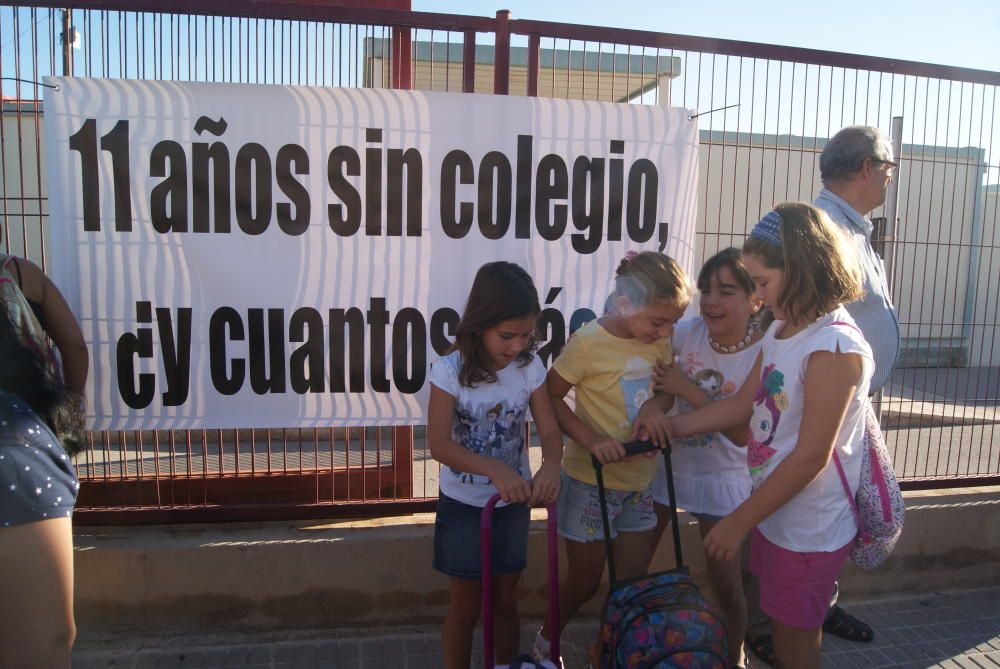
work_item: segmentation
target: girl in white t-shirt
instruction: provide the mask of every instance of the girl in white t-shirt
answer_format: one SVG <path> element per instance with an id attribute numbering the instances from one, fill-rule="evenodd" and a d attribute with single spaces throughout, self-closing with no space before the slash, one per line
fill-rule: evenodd
<path id="1" fill-rule="evenodd" d="M 670 415 L 683 414 L 734 394 L 744 383 L 758 359 L 763 334 L 758 321 L 761 301 L 754 296 L 754 285 L 737 248 L 726 248 L 708 259 L 701 268 L 698 278 L 700 316 L 682 321 L 675 326 L 672 339 L 674 365 L 658 364 L 653 376 L 655 390 L 676 397 Z M 745 450 L 746 429 L 744 425 L 728 435 L 716 432 L 675 439 L 672 443 L 672 465 L 677 505 L 697 517 L 702 539 L 712 530 L 721 518 L 729 514 L 750 496 L 751 483 Z M 729 650 L 733 665 L 740 665 L 747 614 L 739 561 L 709 558 L 706 565 L 708 578 L 729 634 Z M 659 471 L 654 480 L 653 495 L 657 520 L 656 543 L 671 518 L 662 458 L 658 459 Z"/>
<path id="2" fill-rule="evenodd" d="M 736 561 L 744 538 L 751 536 L 750 570 L 759 577 L 761 610 L 771 619 L 776 667 L 820 668 L 822 629 L 837 575 L 847 558 L 858 528 L 832 458 L 838 455 L 853 492 L 859 485 L 867 391 L 874 366 L 870 348 L 843 305 L 859 298 L 863 288 L 859 260 L 844 236 L 822 211 L 803 203 L 783 203 L 757 223 L 743 248 L 743 260 L 756 286 L 756 294 L 776 317 L 762 340 L 761 360 L 736 395 L 668 420 L 668 430 L 674 438 L 750 424 L 747 460 L 753 482 L 753 494 L 709 532 L 704 541 L 708 557 Z"/>
<path id="3" fill-rule="evenodd" d="M 558 496 L 562 439 L 546 386 L 546 370 L 533 352 L 536 342 L 536 323 L 540 310 L 537 292 L 529 275 L 516 264 L 500 261 L 484 265 L 477 273 L 450 353 L 431 364 L 427 435 L 432 456 L 440 463 L 440 490 L 434 537 L 434 568 L 450 576 L 449 608 L 441 632 L 446 669 L 467 669 L 470 665 L 472 638 L 481 607 L 479 531 L 481 510 L 496 492 L 503 498 L 493 517 L 492 550 L 495 651 L 498 667 L 512 662 L 517 654 L 520 628 L 517 607 L 517 583 L 526 564 L 529 504 L 549 504 Z M 541 441 L 544 462 L 532 479 L 524 430 L 529 407 Z"/>

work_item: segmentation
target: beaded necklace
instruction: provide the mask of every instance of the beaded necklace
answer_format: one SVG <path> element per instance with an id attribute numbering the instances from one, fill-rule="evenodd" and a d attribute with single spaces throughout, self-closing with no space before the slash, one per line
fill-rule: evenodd
<path id="1" fill-rule="evenodd" d="M 752 340 L 755 328 L 752 319 L 748 324 L 747 331 L 745 337 L 733 345 L 728 346 L 724 346 L 718 343 L 712 338 L 711 334 L 708 334 L 708 340 L 712 348 L 719 353 L 735 353 L 747 347 Z"/>

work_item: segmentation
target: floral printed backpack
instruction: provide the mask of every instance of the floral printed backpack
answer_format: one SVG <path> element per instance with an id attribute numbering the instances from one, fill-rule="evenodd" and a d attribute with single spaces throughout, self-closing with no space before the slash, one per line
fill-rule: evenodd
<path id="1" fill-rule="evenodd" d="M 851 495 L 850 487 L 839 458 L 834 449 L 833 458 L 858 527 L 858 532 L 851 554 L 852 561 L 863 569 L 874 569 L 885 561 L 894 548 L 902 532 L 905 514 L 905 505 L 889 454 L 872 403 L 867 400 L 865 410 L 861 478 L 856 495 Z M 851 322 L 836 321 L 830 324 L 848 326 L 861 333 L 860 329 Z"/>
<path id="2" fill-rule="evenodd" d="M 683 562 L 670 454 L 670 443 L 662 450 L 670 506 L 676 568 L 634 579 L 617 581 L 612 539 L 610 535 L 605 488 L 601 463 L 593 457 L 604 536 L 610 588 L 601 629 L 601 648 L 600 669 L 725 669 L 730 667 L 727 631 L 721 616 L 710 607 Z M 627 454 L 635 455 L 657 449 L 649 442 L 631 442 L 624 445 Z"/>
<path id="3" fill-rule="evenodd" d="M 888 450 L 885 443 L 873 408 L 868 401 L 865 412 L 865 417 L 861 479 L 856 495 L 852 496 L 840 459 L 835 451 L 833 457 L 844 489 L 848 496 L 858 527 L 858 533 L 851 555 L 852 560 L 863 569 L 872 569 L 883 563 L 892 551 L 902 532 L 905 514 L 905 505 Z"/>

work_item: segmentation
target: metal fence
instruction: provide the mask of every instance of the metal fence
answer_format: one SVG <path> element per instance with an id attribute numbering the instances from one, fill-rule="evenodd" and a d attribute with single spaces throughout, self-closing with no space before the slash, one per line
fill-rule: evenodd
<path id="1" fill-rule="evenodd" d="M 899 475 L 908 487 L 965 485 L 1000 481 L 1000 286 L 1000 187 L 1000 118 L 996 101 L 1000 73 L 758 44 L 646 32 L 511 19 L 503 11 L 494 18 L 328 7 L 309 2 L 242 3 L 229 0 L 116 2 L 92 0 L 65 11 L 45 1 L 0 6 L 3 112 L 0 133 L 0 214 L 4 249 L 44 264 L 47 205 L 41 155 L 41 80 L 48 75 L 394 88 L 526 95 L 679 106 L 696 110 L 701 137 L 697 250 L 701 259 L 723 247 L 740 244 L 750 226 L 774 201 L 813 199 L 819 188 L 817 157 L 828 137 L 842 126 L 865 123 L 889 132 L 895 122 L 901 142 L 897 208 L 873 213 L 888 223 L 882 245 L 889 263 L 904 341 L 902 360 L 882 398 L 883 422 Z M 418 427 L 261 430 L 235 426 L 228 430 L 93 433 L 91 448 L 77 459 L 81 482 L 78 521 L 115 523 L 393 513 L 432 508 L 437 492 L 437 470 Z"/>

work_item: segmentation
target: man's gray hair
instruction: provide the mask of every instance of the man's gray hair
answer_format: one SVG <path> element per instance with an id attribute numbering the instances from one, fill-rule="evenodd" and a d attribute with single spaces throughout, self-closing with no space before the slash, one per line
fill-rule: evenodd
<path id="1" fill-rule="evenodd" d="M 866 126 L 851 126 L 841 130 L 828 141 L 820 156 L 820 170 L 822 182 L 835 181 L 845 178 L 862 169 L 865 159 L 889 160 L 892 155 L 892 148 L 888 139 L 877 128 Z"/>

